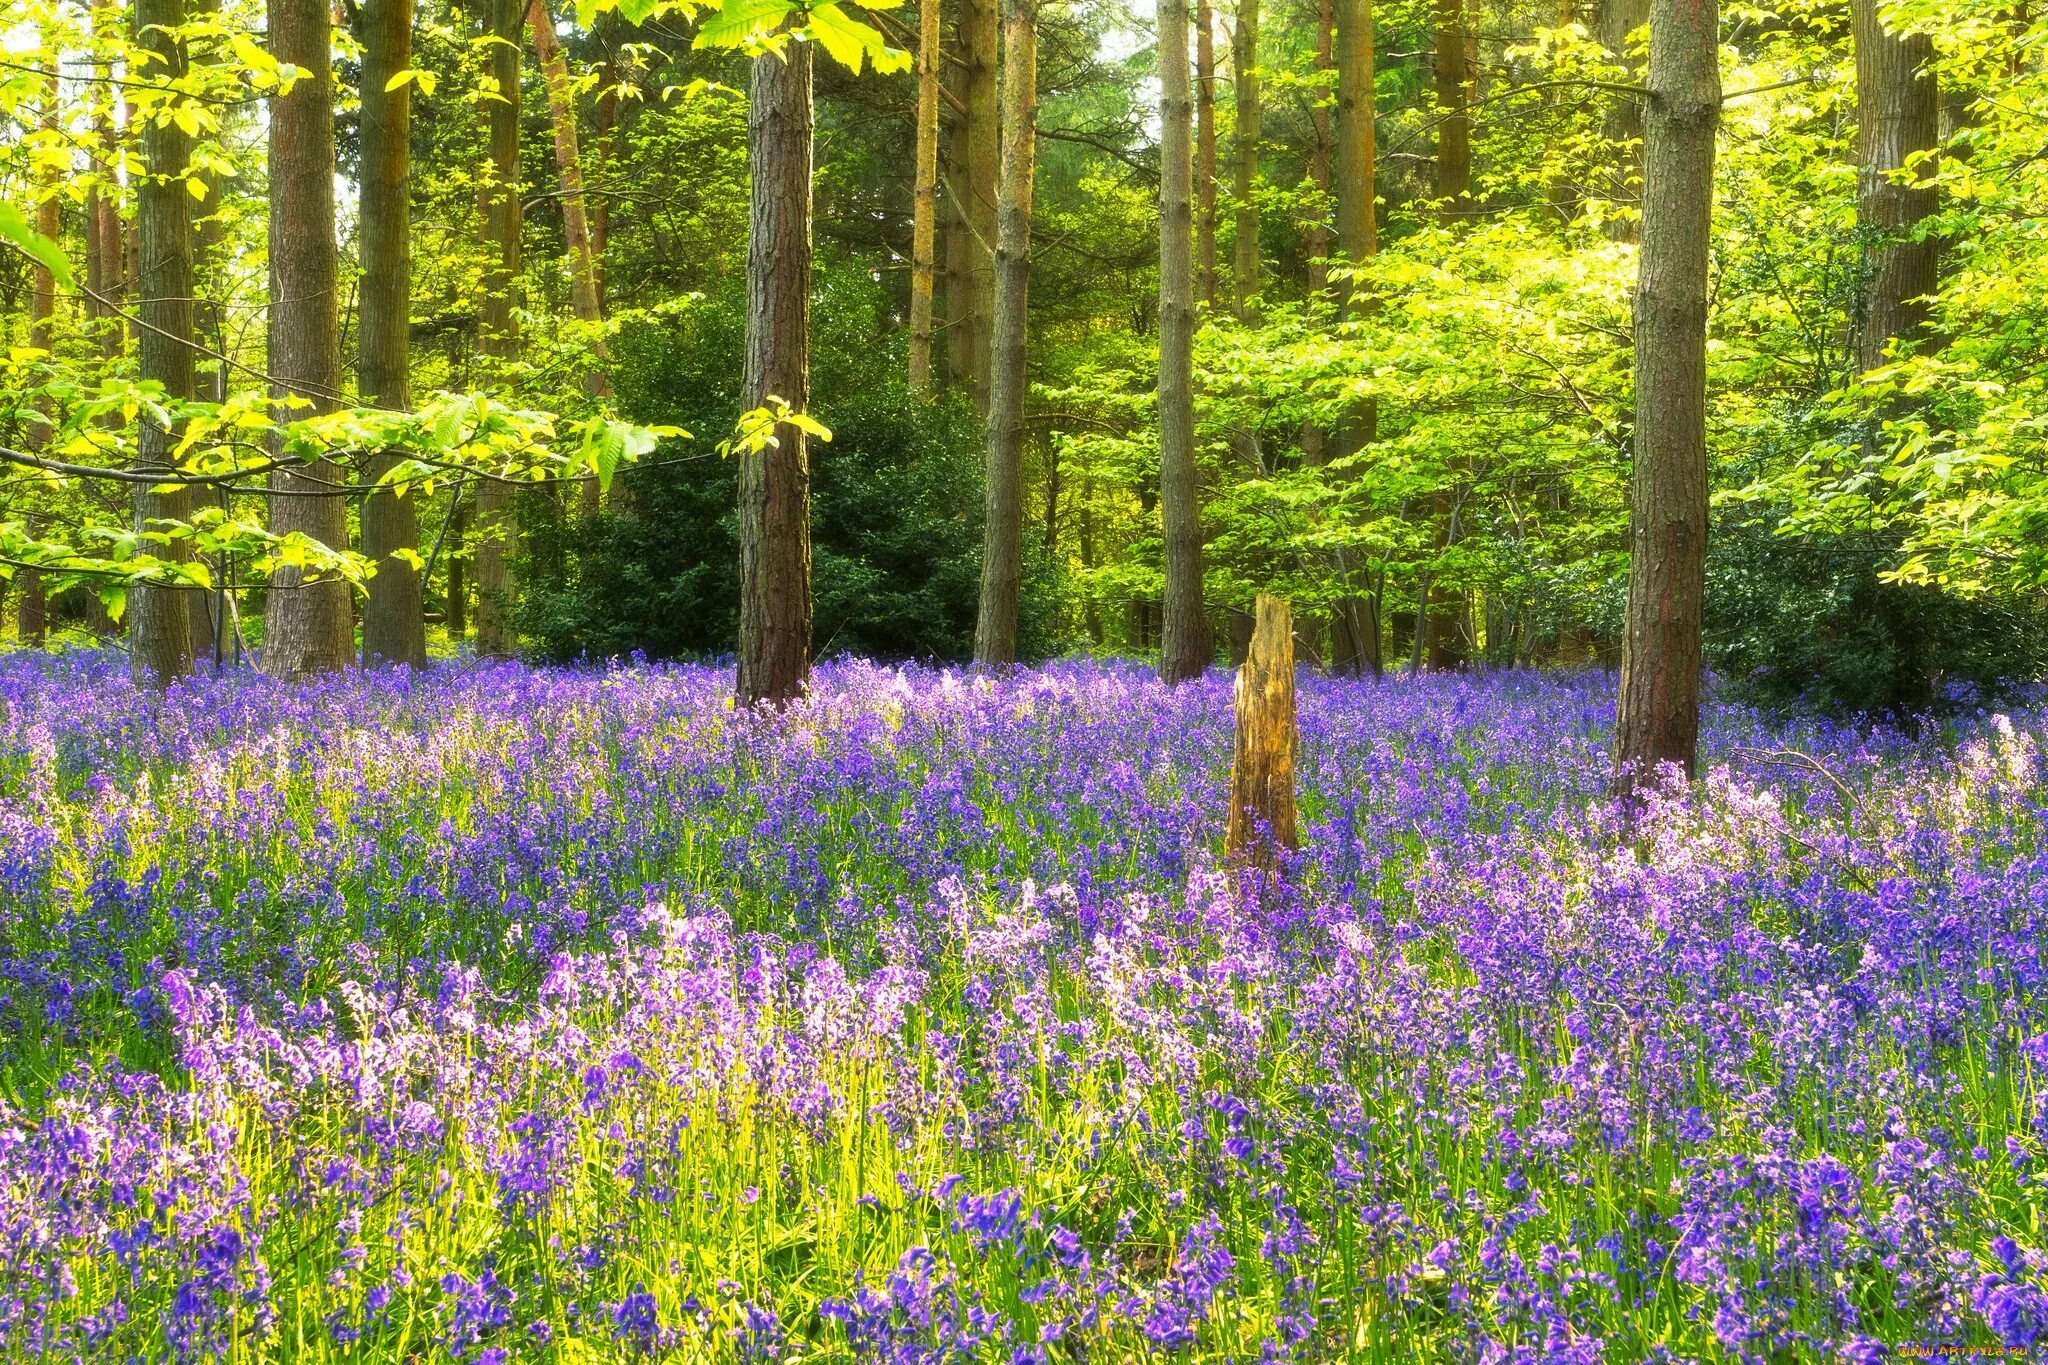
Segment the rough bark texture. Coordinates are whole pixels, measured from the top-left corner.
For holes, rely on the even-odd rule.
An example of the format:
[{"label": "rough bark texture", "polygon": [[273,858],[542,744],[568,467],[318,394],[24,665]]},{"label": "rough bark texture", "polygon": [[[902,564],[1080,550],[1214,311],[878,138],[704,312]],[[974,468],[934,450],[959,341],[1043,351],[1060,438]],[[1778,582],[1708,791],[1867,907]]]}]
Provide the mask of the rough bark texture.
[{"label": "rough bark texture", "polygon": [[[341,390],[334,188],[335,158],[330,13],[325,0],[269,0],[266,22],[273,57],[307,73],[270,101],[268,166],[270,285],[268,320],[268,364],[281,421],[335,409]],[[286,678],[338,671],[353,663],[355,652],[350,588],[338,581],[306,582],[300,570],[287,567],[274,573],[266,602],[262,663],[267,673]],[[275,534],[298,532],[337,550],[348,546],[346,503],[338,496],[311,496],[348,481],[333,462],[322,459],[273,473],[269,521]],[[306,399],[310,406],[282,404],[287,396]]]},{"label": "rough bark texture", "polygon": [[1226,860],[1238,866],[1271,871],[1283,851],[1297,848],[1295,762],[1297,739],[1294,651],[1291,609],[1285,600],[1261,593],[1256,602],[1254,630],[1235,687],[1235,744],[1226,843]]},{"label": "rough bark texture", "polygon": [[1705,424],[1705,353],[1713,168],[1720,95],[1717,59],[1718,17],[1716,0],[1653,0],[1645,135],[1642,243],[1634,307],[1636,408],[1630,526],[1630,562],[1617,727],[1617,786],[1626,795],[1654,780],[1657,766],[1669,762],[1692,774],[1697,742],[1704,576],[1708,512]]},{"label": "rough bark texture", "polygon": [[[572,309],[580,322],[594,326],[603,322],[602,279],[595,238],[588,220],[573,85],[545,0],[530,0],[526,16],[543,80],[550,117],[571,280]],[[601,334],[592,340],[593,358],[599,363],[587,367],[581,383],[586,394],[597,400],[611,397],[611,385],[603,367],[608,353]],[[601,509],[602,491],[594,474],[577,479],[580,509],[584,515],[594,515]]]},{"label": "rough bark texture", "polygon": [[1261,96],[1258,69],[1259,0],[1239,0],[1237,23],[1233,39],[1233,65],[1236,123],[1234,145],[1235,239],[1233,245],[1233,269],[1236,307],[1241,318],[1254,319],[1253,302],[1261,291],[1261,262],[1258,209],[1254,199],[1261,131]]},{"label": "rough bark texture", "polygon": [[1197,293],[1201,302],[1212,309],[1216,306],[1218,289],[1216,165],[1215,94],[1214,10],[1211,0],[1198,0],[1195,11],[1195,152],[1194,177]]},{"label": "rough bark texture", "polygon": [[1335,62],[1337,69],[1337,92],[1334,125],[1335,154],[1332,187],[1335,197],[1336,249],[1346,261],[1363,262],[1376,254],[1375,177],[1374,40],[1371,0],[1337,0]]},{"label": "rough bark texture", "polygon": [[1913,341],[1924,333],[1928,318],[1927,298],[1938,287],[1939,241],[1931,235],[1916,239],[1916,228],[1938,208],[1932,155],[1940,136],[1939,89],[1930,65],[1934,56],[1931,38],[1922,34],[1899,36],[1884,29],[1877,0],[1854,0],[1851,6],[1856,60],[1859,181],[1858,219],[1866,239],[1865,282],[1858,332],[1857,363],[1865,371],[1883,364],[1892,340]]},{"label": "rough bark texture", "polygon": [[[744,405],[757,409],[772,395],[800,412],[807,406],[813,128],[811,47],[792,41],[783,56],[765,53],[752,62],[749,115],[749,151],[752,171]],[[741,456],[738,511],[741,578],[737,696],[742,705],[781,704],[801,696],[808,682],[811,614],[808,452],[804,432],[785,423],[775,430],[776,445]]]},{"label": "rough bark texture", "polygon": [[[1364,263],[1376,255],[1376,141],[1374,19],[1371,0],[1337,0],[1334,60],[1337,68],[1337,95],[1333,132],[1335,151],[1332,187],[1336,202],[1336,252],[1345,262]],[[1377,594],[1344,596],[1333,605],[1328,656],[1332,671],[1347,676],[1382,674],[1380,611]],[[1376,406],[1368,399],[1355,417],[1332,434],[1336,454],[1349,456],[1370,443],[1376,435]],[[1346,316],[1365,310],[1369,302],[1346,288],[1341,299]],[[1336,566],[1341,577],[1351,580],[1357,568],[1340,551]]]},{"label": "rough bark texture", "polygon": [[1435,169],[1435,196],[1441,203],[1441,212],[1450,220],[1467,212],[1471,170],[1469,103],[1471,79],[1463,0],[1435,0],[1434,75],[1438,118]]},{"label": "rough bark texture", "polygon": [[[137,185],[138,267],[136,311],[141,325],[138,355],[139,377],[160,383],[170,400],[193,398],[193,264],[190,213],[192,201],[184,183],[190,152],[190,139],[173,121],[149,122],[141,132],[144,172]],[[132,672],[138,684],[160,686],[195,669],[188,615],[192,592],[176,588],[143,586],[130,591],[127,604]],[[164,32],[185,23],[185,0],[136,0],[133,11],[137,42],[162,58],[152,68],[164,79],[181,79],[186,69],[185,51]],[[133,493],[133,513],[138,530],[158,519],[186,519],[191,511],[190,490],[158,491],[155,486],[136,484]],[[135,468],[148,471],[170,471],[173,433],[145,418],[139,426]],[[168,559],[187,557],[179,541],[156,551]]]},{"label": "rough bark texture", "polygon": [[1036,60],[1036,0],[1004,0],[1001,166],[997,223],[991,377],[987,419],[986,519],[982,572],[974,658],[985,665],[1015,663],[1022,570],[1022,479],[1030,243],[1037,95]]},{"label": "rough bark texture", "polygon": [[[501,98],[487,103],[489,180],[482,197],[485,245],[489,254],[479,307],[479,347],[484,356],[508,362],[517,356],[519,345],[515,306],[520,268],[522,213],[519,152],[521,31],[527,0],[490,0],[489,32],[504,40],[489,46],[491,72]],[[516,591],[510,556],[514,534],[514,489],[489,480],[479,483],[476,499],[477,543],[475,554],[477,652],[484,657],[507,657],[516,652],[517,636],[513,619]]]},{"label": "rough bark texture", "polygon": [[1191,251],[1191,121],[1186,0],[1162,0],[1158,7],[1161,85],[1160,278],[1159,325],[1160,353],[1158,388],[1164,576],[1160,676],[1172,685],[1204,673],[1211,653],[1203,601],[1203,560],[1194,441],[1192,353],[1195,324]]},{"label": "rough bark texture", "polygon": [[[410,407],[409,378],[410,292],[409,203],[410,83],[388,92],[384,88],[393,75],[410,67],[413,0],[365,0],[361,10],[363,69],[361,97],[360,248],[362,275],[359,288],[357,378],[364,403],[402,411]],[[365,497],[361,513],[361,550],[378,568],[369,583],[363,619],[362,654],[365,665],[400,663],[422,668],[426,661],[423,592],[419,572],[396,552],[418,550],[417,495],[380,492]],[[373,480],[389,470],[397,457],[381,454],[369,463]]]},{"label": "rough bark texture", "polygon": [[933,337],[933,303],[936,236],[938,121],[941,49],[940,0],[920,0],[913,204],[913,228],[908,381],[912,392],[921,395],[930,393]]},{"label": "rough bark texture", "polygon": [[[1637,96],[1622,95],[1610,103],[1604,123],[1605,142],[1617,157],[1606,197],[1628,210],[1608,217],[1606,230],[1612,240],[1635,241],[1639,236],[1642,166],[1643,103]],[[1631,82],[1640,78],[1640,62],[1630,50],[1629,37],[1647,22],[1651,0],[1598,0],[1597,18],[1598,38]]]},{"label": "rough bark texture", "polygon": [[[1303,223],[1302,246],[1306,262],[1306,285],[1311,296],[1323,294],[1328,285],[1327,262],[1332,250],[1333,240],[1327,216],[1319,213]],[[1306,168],[1309,179],[1320,192],[1329,193],[1332,181],[1331,149],[1333,125],[1330,109],[1319,101],[1312,110],[1311,123],[1313,142],[1308,155]],[[1329,72],[1335,67],[1335,7],[1332,0],[1318,0],[1315,66],[1319,73]]]},{"label": "rough bark texture", "polygon": [[980,412],[987,410],[992,317],[993,267],[1000,146],[998,97],[999,29],[996,0],[963,0],[959,22],[964,116],[958,126],[954,179],[948,190],[957,201],[948,289],[949,368],[955,382],[966,386]]}]

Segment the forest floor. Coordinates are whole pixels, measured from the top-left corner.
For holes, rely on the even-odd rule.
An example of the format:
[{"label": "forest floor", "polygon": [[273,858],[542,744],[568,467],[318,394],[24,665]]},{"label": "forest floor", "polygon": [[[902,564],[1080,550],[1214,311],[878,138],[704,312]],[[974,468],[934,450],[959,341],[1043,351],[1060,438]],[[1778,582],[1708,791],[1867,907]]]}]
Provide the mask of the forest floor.
[{"label": "forest floor", "polygon": [[1062,664],[1001,678],[834,663],[787,718],[734,713],[723,669],[451,667],[286,687],[244,675],[137,694],[119,660],[76,655],[0,659],[0,1343],[6,1359],[898,1360],[1883,1358],[1887,1348],[2024,1345],[2048,1328],[2048,1046],[2043,947],[2048,918],[2048,711],[1970,716],[1915,736],[1711,707],[1703,781],[1657,806],[1627,848],[1605,797],[1612,677],[1517,673],[1301,684],[1301,857],[1275,885],[1242,887],[1216,869],[1231,751],[1228,677],[1167,691],[1136,665]]}]

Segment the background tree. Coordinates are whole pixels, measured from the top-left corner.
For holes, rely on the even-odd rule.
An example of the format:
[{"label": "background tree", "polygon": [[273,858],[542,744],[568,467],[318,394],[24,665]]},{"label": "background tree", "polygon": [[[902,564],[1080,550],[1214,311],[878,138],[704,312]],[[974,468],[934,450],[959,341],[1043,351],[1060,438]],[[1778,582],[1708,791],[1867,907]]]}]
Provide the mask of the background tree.
[{"label": "background tree", "polygon": [[1210,656],[1204,601],[1198,478],[1195,462],[1192,358],[1195,323],[1191,250],[1193,173],[1186,0],[1163,0],[1159,6],[1161,167],[1160,196],[1159,405],[1160,505],[1164,530],[1165,587],[1160,666],[1161,679],[1171,684],[1202,675]]},{"label": "background tree", "polygon": [[[298,411],[328,412],[342,404],[338,310],[339,270],[335,230],[334,110],[329,9],[324,0],[268,0],[268,37],[275,60],[304,72],[270,100],[269,139],[270,290],[268,364],[277,395]],[[356,657],[350,588],[338,580],[308,581],[302,569],[288,564],[275,573],[266,601],[263,661],[266,671],[280,677],[339,671]],[[329,547],[345,549],[349,543],[346,503],[337,494],[344,481],[335,462],[316,458],[275,472],[269,520],[275,533],[304,535]],[[288,455],[281,436],[275,448],[280,459]]]},{"label": "background tree", "polygon": [[[813,113],[811,47],[805,42],[790,42],[753,58],[748,123],[751,188],[744,406],[759,411],[779,399],[789,413],[802,414],[808,407]],[[798,422],[775,423],[767,442],[742,449],[738,500],[740,577],[738,697],[743,704],[784,703],[802,694],[809,674],[812,620],[808,435]]]},{"label": "background tree", "polygon": [[1690,777],[1696,762],[1708,517],[1706,402],[1707,275],[1712,218],[1715,135],[1721,105],[1718,8],[1714,0],[1652,0],[1645,132],[1642,243],[1635,299],[1635,414],[1630,502],[1630,563],[1617,726],[1617,776],[1625,794],[1654,781],[1660,764],[1675,764]]},{"label": "background tree", "polygon": [[[359,246],[361,270],[357,327],[357,378],[362,400],[400,412],[410,407],[411,296],[410,203],[411,81],[401,76],[412,69],[413,0],[366,0],[359,12],[359,39],[363,52],[359,126],[360,152]],[[361,548],[377,568],[367,587],[363,613],[362,652],[365,667],[386,661],[424,667],[427,655],[421,576],[411,556],[418,554],[418,495],[385,490],[369,493],[361,505]],[[379,480],[398,462],[394,452],[374,456],[367,468]]]},{"label": "background tree", "polygon": [[981,602],[975,642],[975,661],[989,665],[1016,662],[1023,551],[1023,448],[1027,374],[1026,357],[1037,98],[1036,0],[1003,0],[1002,146],[995,262],[994,328],[987,424],[987,502]]}]

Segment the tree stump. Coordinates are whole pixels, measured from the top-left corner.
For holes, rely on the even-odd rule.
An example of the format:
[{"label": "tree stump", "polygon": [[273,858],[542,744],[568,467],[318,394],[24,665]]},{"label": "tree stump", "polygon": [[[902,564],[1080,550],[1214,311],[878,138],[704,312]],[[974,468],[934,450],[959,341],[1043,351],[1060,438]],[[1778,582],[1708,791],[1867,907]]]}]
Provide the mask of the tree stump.
[{"label": "tree stump", "polygon": [[1292,615],[1287,601],[1263,593],[1257,599],[1255,625],[1247,656],[1238,674],[1235,692],[1236,731],[1226,854],[1232,865],[1271,871],[1281,851],[1297,848],[1295,789],[1296,713]]}]

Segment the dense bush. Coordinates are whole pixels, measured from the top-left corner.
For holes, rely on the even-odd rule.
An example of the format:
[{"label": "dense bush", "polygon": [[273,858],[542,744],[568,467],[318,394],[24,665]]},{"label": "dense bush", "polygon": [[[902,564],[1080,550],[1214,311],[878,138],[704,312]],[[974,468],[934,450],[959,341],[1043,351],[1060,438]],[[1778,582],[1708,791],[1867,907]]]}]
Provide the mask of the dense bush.
[{"label": "dense bush", "polygon": [[1899,559],[1896,542],[1882,533],[1777,535],[1774,516],[1740,512],[1718,518],[1710,551],[1707,645],[1711,664],[1733,685],[1761,702],[1830,711],[1912,717],[1999,693],[2007,684],[2039,677],[2048,658],[2039,613],[2012,599],[1965,599],[1928,586],[1887,582],[1882,573]]},{"label": "dense bush", "polygon": [[[555,660],[616,657],[639,651],[653,657],[716,656],[734,647],[738,607],[734,461],[716,450],[738,418],[745,328],[743,287],[729,289],[624,325],[614,348],[614,380],[622,408],[640,421],[681,426],[693,436],[667,444],[625,480],[619,509],[594,520],[566,516],[555,504],[536,498],[526,517],[527,590],[520,621],[536,655]],[[970,410],[955,401],[919,402],[907,392],[899,344],[888,335],[883,294],[865,273],[822,273],[812,319],[813,413],[834,432],[830,443],[812,442],[814,647],[818,654],[854,653],[878,658],[959,660],[971,656],[981,557],[982,489],[980,429]],[[1034,545],[1028,555],[1021,642],[1029,657],[1056,653],[1056,581],[1051,563]]]}]

